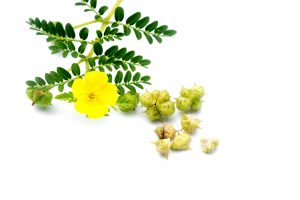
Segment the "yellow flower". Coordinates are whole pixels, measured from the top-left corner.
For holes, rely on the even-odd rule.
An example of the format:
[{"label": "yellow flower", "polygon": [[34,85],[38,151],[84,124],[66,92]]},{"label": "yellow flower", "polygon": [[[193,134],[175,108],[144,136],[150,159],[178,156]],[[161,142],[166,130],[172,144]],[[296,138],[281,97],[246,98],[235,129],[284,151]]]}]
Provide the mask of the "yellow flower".
[{"label": "yellow flower", "polygon": [[114,106],[118,98],[118,95],[116,86],[108,82],[108,78],[106,74],[102,72],[96,71],[86,73],[84,79],[76,79],[73,84],[72,88],[74,97],[78,100],[75,103],[75,108],[79,113],[86,114],[90,118],[96,119],[102,117],[109,112],[108,106]]}]

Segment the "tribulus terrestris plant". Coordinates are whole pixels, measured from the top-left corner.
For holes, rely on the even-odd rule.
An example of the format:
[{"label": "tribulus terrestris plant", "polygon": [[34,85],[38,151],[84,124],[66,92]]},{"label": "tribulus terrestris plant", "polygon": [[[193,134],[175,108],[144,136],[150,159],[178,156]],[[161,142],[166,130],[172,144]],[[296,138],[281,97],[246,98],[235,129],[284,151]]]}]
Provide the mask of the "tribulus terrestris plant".
[{"label": "tribulus terrestris plant", "polygon": [[[120,5],[123,0],[118,0],[110,10],[107,6],[98,6],[97,0],[82,0],[74,5],[84,7],[84,12],[88,12],[94,14],[94,20],[77,25],[55,21],[48,21],[44,19],[34,18],[30,18],[27,22],[32,30],[36,31],[36,35],[41,35],[46,37],[49,44],[49,49],[52,54],[60,54],[63,58],[72,57],[78,60],[65,67],[58,67],[54,70],[47,72],[43,77],[39,76],[27,81],[27,95],[31,100],[33,105],[44,107],[51,105],[53,96],[50,91],[57,87],[60,94],[54,97],[55,99],[75,104],[76,110],[90,118],[99,118],[107,115],[109,111],[109,107],[116,105],[123,111],[127,112],[135,109],[138,101],[137,89],[144,89],[145,85],[150,85],[150,76],[141,74],[139,68],[147,68],[151,61],[138,54],[134,51],[116,45],[112,45],[105,50],[104,43],[114,42],[130,35],[134,34],[138,40],[145,38],[151,45],[154,41],[161,43],[163,38],[172,36],[176,34],[175,30],[169,29],[167,25],[160,25],[158,21],[152,21],[148,16],[144,16],[139,12],[134,13],[126,17],[124,10]],[[95,31],[97,37],[92,39],[89,37],[91,30],[87,27],[92,24],[99,24],[99,29]],[[67,87],[71,88],[71,91],[65,91]]]}]

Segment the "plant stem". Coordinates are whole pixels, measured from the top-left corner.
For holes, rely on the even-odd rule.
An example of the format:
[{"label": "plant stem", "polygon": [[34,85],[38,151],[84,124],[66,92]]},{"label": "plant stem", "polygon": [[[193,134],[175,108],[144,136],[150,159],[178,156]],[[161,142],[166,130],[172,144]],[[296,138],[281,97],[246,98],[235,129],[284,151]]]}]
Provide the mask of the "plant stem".
[{"label": "plant stem", "polygon": [[[110,21],[111,18],[114,14],[116,9],[122,2],[122,0],[117,0],[113,7],[107,16],[102,22],[102,24],[100,30],[102,32],[103,32],[108,24],[107,22]],[[92,47],[86,58],[87,59],[93,56],[94,52],[94,51],[93,47]],[[89,62],[85,61],[86,65],[86,72],[90,71],[89,66],[88,68],[88,63]]]},{"label": "plant stem", "polygon": [[76,29],[79,28],[92,24],[99,22],[102,22],[98,20],[94,20],[92,21],[86,22],[75,26],[72,28]]}]

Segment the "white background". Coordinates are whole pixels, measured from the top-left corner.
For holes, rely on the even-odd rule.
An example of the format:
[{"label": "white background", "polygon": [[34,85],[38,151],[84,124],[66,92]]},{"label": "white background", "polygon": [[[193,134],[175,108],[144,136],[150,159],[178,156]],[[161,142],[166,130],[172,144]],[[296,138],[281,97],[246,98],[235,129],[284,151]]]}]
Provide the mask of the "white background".
[{"label": "white background", "polygon": [[[1,48],[0,149],[0,200],[39,200],[160,199],[290,199],[299,199],[300,178],[299,141],[300,130],[299,59],[300,51],[299,0],[212,0],[208,1],[196,0],[175,1],[165,0],[140,1],[136,0],[124,0],[123,5],[127,14],[139,11],[177,30],[178,34],[173,38],[165,39],[162,45],[155,44],[150,47],[145,40],[137,42],[134,36],[126,38],[120,45],[132,49],[152,60],[152,64],[146,72],[153,76],[151,89],[168,89],[174,97],[178,96],[181,86],[191,86],[195,83],[201,84],[207,89],[202,111],[196,114],[202,119],[201,129],[193,137],[191,145],[192,150],[178,153],[171,153],[167,161],[159,156],[150,142],[156,140],[153,130],[157,124],[148,122],[141,107],[133,114],[126,115],[119,112],[112,112],[110,117],[94,121],[86,118],[75,111],[72,105],[55,101],[50,110],[44,111],[33,107],[25,95],[25,81],[41,75],[59,66],[67,67],[75,60],[51,56],[44,36],[35,36],[34,32],[29,30],[25,20],[32,16],[76,24],[93,19],[93,14],[83,13],[83,8],[73,6],[75,1],[47,0],[1,1]],[[213,156],[201,153],[199,141],[201,136],[216,137],[220,139],[220,146]],[[176,114],[170,121],[179,129],[180,112]],[[106,0],[103,4],[112,5],[114,0]]]}]

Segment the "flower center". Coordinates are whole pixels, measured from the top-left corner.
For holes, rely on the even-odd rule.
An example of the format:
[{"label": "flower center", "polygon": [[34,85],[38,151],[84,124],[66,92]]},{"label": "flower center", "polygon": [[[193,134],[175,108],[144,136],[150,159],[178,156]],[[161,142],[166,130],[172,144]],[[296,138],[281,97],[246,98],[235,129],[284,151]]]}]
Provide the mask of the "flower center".
[{"label": "flower center", "polygon": [[96,96],[92,93],[89,94],[89,99],[90,101],[94,99],[95,97]]}]

